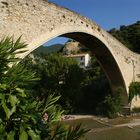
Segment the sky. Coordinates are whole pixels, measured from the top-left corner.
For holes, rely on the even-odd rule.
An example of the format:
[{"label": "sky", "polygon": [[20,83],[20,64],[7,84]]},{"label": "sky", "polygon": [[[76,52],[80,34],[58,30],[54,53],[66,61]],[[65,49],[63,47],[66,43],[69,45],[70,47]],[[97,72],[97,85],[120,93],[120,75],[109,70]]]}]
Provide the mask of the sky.
[{"label": "sky", "polygon": [[[129,25],[134,23],[139,20],[140,20],[140,0],[50,0],[48,1],[53,2],[63,7],[65,7],[78,13],[91,19],[103,28],[103,29],[108,30],[114,28],[119,28],[121,24],[122,25]],[[59,39],[57,39],[56,40],[57,43],[65,42],[67,40],[61,37],[60,42]],[[52,40],[50,43],[55,41]]]}]

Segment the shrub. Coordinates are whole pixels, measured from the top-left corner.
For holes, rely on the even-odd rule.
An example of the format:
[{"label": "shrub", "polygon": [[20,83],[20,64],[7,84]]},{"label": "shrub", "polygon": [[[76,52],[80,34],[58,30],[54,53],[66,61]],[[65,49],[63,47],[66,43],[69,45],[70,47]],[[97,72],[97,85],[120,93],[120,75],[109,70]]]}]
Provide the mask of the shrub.
[{"label": "shrub", "polygon": [[140,113],[140,107],[136,107],[132,109],[132,113]]},{"label": "shrub", "polygon": [[121,96],[122,92],[121,88],[118,88],[115,94],[113,95],[108,95],[105,97],[104,101],[99,104],[97,108],[97,112],[100,114],[107,116],[111,118],[117,117],[118,113],[122,112],[121,111],[121,99],[122,101]]},{"label": "shrub", "polygon": [[47,99],[41,100],[37,100],[31,93],[31,89],[38,79],[32,71],[28,71],[25,66],[17,63],[20,60],[15,56],[23,51],[18,50],[27,46],[23,43],[20,43],[20,37],[15,43],[12,38],[6,38],[0,41],[0,77],[1,75],[0,82],[0,136],[1,140],[6,140],[4,139],[11,140],[29,140],[27,139],[36,140],[51,140],[55,139],[60,140],[70,140],[74,139],[77,140],[82,137],[88,130],[81,129],[79,125],[75,127],[68,127],[63,124],[59,123],[61,116],[63,112],[55,102],[60,98],[59,96],[55,97],[54,95],[49,95]]},{"label": "shrub", "polygon": [[140,97],[140,82],[132,82],[129,87],[129,100],[130,104],[132,100],[135,96],[139,95]]}]

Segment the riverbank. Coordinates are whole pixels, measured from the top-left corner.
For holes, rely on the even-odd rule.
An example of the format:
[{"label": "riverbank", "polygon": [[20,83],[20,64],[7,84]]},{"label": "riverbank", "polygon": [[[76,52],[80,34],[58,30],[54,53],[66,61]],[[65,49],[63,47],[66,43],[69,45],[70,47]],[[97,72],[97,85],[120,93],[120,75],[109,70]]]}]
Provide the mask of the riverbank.
[{"label": "riverbank", "polygon": [[93,115],[64,115],[64,117],[63,115],[61,119],[64,121],[73,120],[74,120],[88,118],[86,119],[91,118],[97,118]]},{"label": "riverbank", "polygon": [[124,140],[134,140],[139,139],[140,135],[140,116],[125,116],[119,117],[112,119],[102,117],[98,116],[88,115],[64,115],[66,116],[62,116],[67,119],[64,119],[64,123],[69,123],[67,124],[73,125],[81,123],[83,128],[90,129],[90,130],[86,135],[87,140]]},{"label": "riverbank", "polygon": [[65,115],[62,117],[62,121],[70,121],[74,120],[87,119],[91,119],[96,121],[105,125],[116,126],[127,126],[127,125],[129,126],[140,125],[140,116],[125,116],[119,117],[112,119],[106,117],[102,117],[93,115]]}]

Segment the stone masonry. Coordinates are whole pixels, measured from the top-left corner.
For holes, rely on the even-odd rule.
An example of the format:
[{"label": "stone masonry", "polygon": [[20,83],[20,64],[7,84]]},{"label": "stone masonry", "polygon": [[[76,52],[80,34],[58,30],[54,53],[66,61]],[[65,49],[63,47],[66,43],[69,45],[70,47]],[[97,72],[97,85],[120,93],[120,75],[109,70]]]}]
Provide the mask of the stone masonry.
[{"label": "stone masonry", "polygon": [[[128,100],[128,87],[132,81],[140,81],[139,74],[140,76],[140,55],[134,53],[129,50],[122,44],[99,26],[94,22],[76,13],[69,10],[56,5],[52,3],[47,2],[47,0],[0,0],[0,40],[6,36],[14,36],[15,39],[22,35],[22,41],[25,41],[28,45],[26,49],[28,50],[27,52],[19,56],[19,57],[23,58],[35,49],[46,42],[56,37],[61,36],[69,37],[78,41],[88,47],[94,53],[105,72],[107,76],[113,91],[120,86],[125,88],[126,93],[124,93],[124,105],[128,105],[127,98]],[[133,100],[132,107],[136,107],[140,106],[140,101],[138,98]]]}]

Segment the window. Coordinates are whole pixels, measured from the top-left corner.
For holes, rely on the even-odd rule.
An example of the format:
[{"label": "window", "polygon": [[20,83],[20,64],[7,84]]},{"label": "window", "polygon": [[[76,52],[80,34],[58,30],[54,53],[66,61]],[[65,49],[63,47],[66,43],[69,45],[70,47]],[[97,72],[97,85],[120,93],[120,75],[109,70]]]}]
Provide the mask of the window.
[{"label": "window", "polygon": [[81,57],[81,59],[82,61],[84,57]]},{"label": "window", "polygon": [[80,62],[80,65],[84,65],[84,62]]}]

